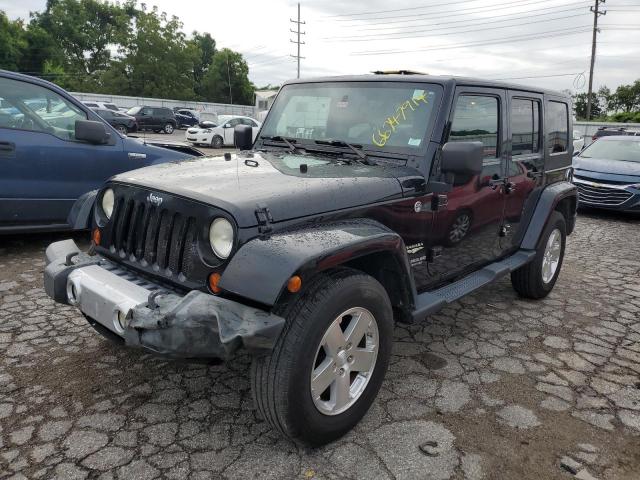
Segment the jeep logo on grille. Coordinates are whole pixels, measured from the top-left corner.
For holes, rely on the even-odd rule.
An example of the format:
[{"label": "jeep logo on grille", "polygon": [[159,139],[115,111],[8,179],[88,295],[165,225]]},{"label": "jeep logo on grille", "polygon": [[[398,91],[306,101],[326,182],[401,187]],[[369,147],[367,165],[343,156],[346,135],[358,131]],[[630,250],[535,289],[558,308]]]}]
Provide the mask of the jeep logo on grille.
[{"label": "jeep logo on grille", "polygon": [[147,197],[147,201],[151,203],[152,205],[159,206],[163,203],[163,198],[152,193],[150,193]]}]

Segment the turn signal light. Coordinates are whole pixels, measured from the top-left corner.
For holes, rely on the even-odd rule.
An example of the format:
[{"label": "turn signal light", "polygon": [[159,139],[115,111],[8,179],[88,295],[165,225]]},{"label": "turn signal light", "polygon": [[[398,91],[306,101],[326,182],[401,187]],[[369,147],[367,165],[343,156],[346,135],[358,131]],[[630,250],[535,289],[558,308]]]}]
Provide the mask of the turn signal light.
[{"label": "turn signal light", "polygon": [[95,228],[92,233],[92,240],[95,245],[100,245],[101,239],[101,233],[99,229],[100,228]]},{"label": "turn signal light", "polygon": [[219,282],[221,277],[220,273],[215,272],[209,275],[208,281],[209,285],[209,289],[214,293],[217,294],[221,292],[221,288],[218,285]]},{"label": "turn signal light", "polygon": [[299,291],[301,289],[302,283],[301,277],[297,275],[295,275],[289,278],[287,285],[287,290],[291,293],[295,293]]}]

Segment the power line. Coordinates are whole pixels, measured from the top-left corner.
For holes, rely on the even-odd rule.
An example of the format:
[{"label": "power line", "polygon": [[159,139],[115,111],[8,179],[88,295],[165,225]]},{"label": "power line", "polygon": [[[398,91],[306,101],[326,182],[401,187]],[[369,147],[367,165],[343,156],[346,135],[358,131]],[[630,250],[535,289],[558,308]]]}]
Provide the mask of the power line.
[{"label": "power line", "polygon": [[449,17],[456,14],[462,14],[493,12],[497,6],[503,9],[516,8],[531,5],[538,5],[543,3],[554,2],[558,0],[537,0],[533,1],[529,0],[517,0],[490,5],[466,8],[419,14],[415,14],[388,16],[366,18],[364,19],[351,19],[339,18],[332,21],[339,22],[359,22],[373,20],[384,20],[404,18],[414,18],[418,17],[437,18]]},{"label": "power line", "polygon": [[[415,30],[400,33],[406,34],[399,37],[397,32],[383,34],[338,37],[334,40],[344,42],[356,42],[378,40],[392,40],[412,38],[421,38],[414,35],[420,33],[431,33],[445,31],[444,33],[435,33],[439,36],[456,35],[466,33],[471,33],[490,30],[494,30],[496,26],[485,27],[466,30],[456,30],[457,27],[448,27],[432,29]],[[583,16],[587,14],[587,11],[579,14],[560,16],[562,17],[551,18],[534,21],[528,21],[516,23],[512,25],[504,25],[499,28],[507,28],[540,23],[547,23],[553,21],[561,20]],[[512,20],[499,20],[497,21],[491,21],[483,22],[483,24],[493,24],[514,21]],[[388,35],[397,35],[395,36],[386,36]]]},{"label": "power line", "polygon": [[[574,5],[581,5],[578,7],[569,8],[545,13],[540,13],[533,15],[529,15],[529,13],[545,10],[553,10],[558,8],[557,6],[534,9],[516,14],[512,13],[499,15],[490,15],[492,19],[503,17],[512,17],[513,20],[524,18],[538,17],[542,16],[574,11],[583,11],[585,0],[571,4],[566,4],[563,6]],[[375,26],[364,28],[358,28],[357,31],[368,31],[373,30],[378,31],[383,30],[396,29],[400,27],[391,24],[401,23],[405,24],[409,22],[418,21],[423,22],[422,18],[415,20],[402,20],[394,22],[385,22],[369,24],[367,25],[388,25],[386,26]],[[409,26],[412,27],[417,27],[435,25],[450,25],[464,23],[477,24],[479,19],[475,18],[445,22],[429,23],[423,23]],[[522,15],[523,16],[513,16],[516,15]],[[501,21],[507,21],[507,19]],[[488,23],[483,21],[482,23]]]},{"label": "power line", "polygon": [[300,54],[301,45],[305,44],[305,42],[301,40],[301,35],[303,35],[307,32],[301,32],[301,26],[307,22],[301,21],[300,10],[300,2],[297,5],[297,20],[290,19],[290,22],[296,24],[296,30],[290,29],[290,33],[291,32],[297,35],[297,40],[290,40],[290,42],[297,44],[297,55],[290,55],[297,60],[297,78],[300,78],[300,60],[304,58]]},{"label": "power line", "polygon": [[363,12],[351,13],[344,14],[330,15],[323,17],[324,18],[348,17],[355,16],[361,16],[377,14],[386,13],[398,12],[403,11],[412,11],[424,9],[429,9],[440,6],[446,6],[464,4],[476,2],[481,0],[465,0],[458,2],[449,2],[440,4],[436,4],[427,6],[422,6],[402,8],[398,9]]},{"label": "power line", "polygon": [[442,45],[430,47],[407,50],[388,50],[364,51],[354,52],[351,54],[357,56],[378,55],[387,55],[403,53],[414,53],[438,50],[462,48],[477,46],[495,45],[507,43],[518,42],[540,39],[553,38],[572,35],[589,32],[591,27],[585,26],[582,26],[569,29],[564,28],[524,35],[496,38],[478,42],[449,45]]}]

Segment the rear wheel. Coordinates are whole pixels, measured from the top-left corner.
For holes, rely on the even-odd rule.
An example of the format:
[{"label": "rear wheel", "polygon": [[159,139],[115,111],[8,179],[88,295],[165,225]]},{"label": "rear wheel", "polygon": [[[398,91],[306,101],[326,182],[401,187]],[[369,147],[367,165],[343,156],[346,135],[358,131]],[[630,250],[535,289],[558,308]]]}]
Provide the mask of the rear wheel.
[{"label": "rear wheel", "polygon": [[116,128],[118,132],[124,135],[126,135],[128,132],[127,127],[123,125],[117,125]]},{"label": "rear wheel", "polygon": [[252,366],[252,384],[254,400],[258,409],[267,422],[286,436],[299,443],[314,446],[325,444],[342,436],[357,424],[366,413],[376,397],[387,369],[392,344],[393,320],[390,302],[385,289],[372,277],[352,270],[340,270],[320,277],[283,313],[287,322],[271,355],[254,359]]},{"label": "rear wheel", "polygon": [[535,299],[544,298],[554,287],[562,265],[566,242],[566,223],[563,215],[555,210],[551,215],[540,239],[533,261],[511,273],[511,279],[513,287],[520,296]]},{"label": "rear wheel", "polygon": [[214,148],[222,148],[222,147],[224,143],[222,137],[221,137],[218,135],[214,135],[214,136],[211,141],[211,146]]},{"label": "rear wheel", "polygon": [[173,124],[169,123],[166,123],[163,129],[163,131],[167,134],[171,134],[174,132],[174,128]]}]

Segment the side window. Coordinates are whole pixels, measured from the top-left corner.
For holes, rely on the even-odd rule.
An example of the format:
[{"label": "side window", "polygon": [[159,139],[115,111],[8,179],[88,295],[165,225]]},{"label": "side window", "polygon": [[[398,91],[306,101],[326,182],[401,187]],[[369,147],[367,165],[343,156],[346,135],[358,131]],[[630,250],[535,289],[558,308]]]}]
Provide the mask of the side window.
[{"label": "side window", "polygon": [[550,154],[566,152],[568,148],[569,137],[568,118],[568,107],[566,103],[550,101],[547,103],[545,116],[546,130],[548,137],[548,149]]},{"label": "side window", "polygon": [[246,118],[245,119],[241,119],[243,120],[243,124],[253,127],[257,127],[257,125],[253,120]]},{"label": "side window", "polygon": [[243,119],[235,118],[226,123],[230,124],[231,127],[234,127],[240,124],[241,124],[242,120]]},{"label": "side window", "polygon": [[104,106],[107,107],[105,108],[116,112],[118,111],[118,107],[114,104],[110,103],[105,103]]},{"label": "side window", "polygon": [[540,150],[540,131],[539,127],[540,121],[540,103],[535,100],[517,98],[512,100],[511,105],[511,119],[512,153],[513,156],[538,153]]},{"label": "side window", "polygon": [[146,115],[150,116],[153,115],[153,110],[149,107],[145,107],[141,110],[140,114],[142,115]]},{"label": "side window", "polygon": [[98,105],[95,103],[90,103],[84,102],[85,106],[92,108],[98,108]]},{"label": "side window", "polygon": [[86,120],[87,116],[83,111],[56,93],[46,88],[36,85],[5,78],[0,78],[0,98],[2,102],[2,108],[0,108],[0,127],[46,132],[65,140],[75,139],[75,120]]},{"label": "side window", "polygon": [[449,138],[449,141],[479,141],[483,143],[484,149],[484,157],[488,159],[496,159],[499,155],[499,144],[498,140],[499,124],[499,113],[498,98],[489,96],[471,95],[460,95],[457,100]]}]

